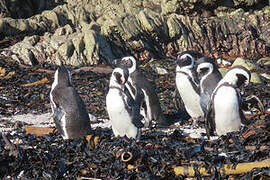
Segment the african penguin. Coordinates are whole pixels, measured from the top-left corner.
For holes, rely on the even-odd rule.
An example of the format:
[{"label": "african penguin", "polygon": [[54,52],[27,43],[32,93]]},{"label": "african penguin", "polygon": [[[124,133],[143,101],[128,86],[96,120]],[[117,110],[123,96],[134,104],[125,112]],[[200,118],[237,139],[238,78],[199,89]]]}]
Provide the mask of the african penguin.
[{"label": "african penguin", "polygon": [[225,135],[229,132],[238,131],[241,125],[241,121],[244,117],[241,107],[241,96],[237,89],[243,84],[248,85],[251,76],[249,71],[245,67],[239,66],[235,66],[227,72],[225,76],[221,79],[217,86],[214,90],[211,99],[211,103],[207,117],[207,127],[208,136],[213,135],[213,131],[216,130],[217,135],[222,136],[220,135]]},{"label": "african penguin", "polygon": [[108,114],[110,119],[112,123],[112,128],[114,135],[122,137],[126,136],[129,138],[133,138],[138,140],[140,137],[140,130],[143,126],[141,119],[144,117],[140,115],[140,110],[138,105],[137,105],[127,89],[126,90],[125,84],[128,78],[129,74],[127,68],[115,68],[112,73],[110,80],[108,93],[106,97],[106,105]]},{"label": "african penguin", "polygon": [[51,88],[50,95],[50,100],[53,116],[54,121],[57,128],[60,133],[64,139],[72,139],[77,138],[91,134],[91,129],[89,116],[85,105],[83,101],[73,86],[72,86],[70,73],[64,65],[60,65],[56,71],[54,77],[54,81]]},{"label": "african penguin", "polygon": [[[173,94],[173,99],[174,105],[177,110],[183,111],[184,107],[184,103],[179,93],[177,88],[175,88],[175,90]],[[195,65],[196,65],[196,63],[197,59],[202,57],[204,56],[200,53],[196,51],[190,50],[186,50],[188,51],[184,51],[180,53],[179,53],[177,57],[180,57],[185,54],[189,54],[193,57]]]},{"label": "african penguin", "polygon": [[216,87],[218,83],[222,78],[222,76],[218,69],[218,68],[213,59],[209,57],[202,57],[198,59],[197,64],[196,71],[197,71],[200,82],[199,86],[200,92],[200,104],[205,115],[207,113],[209,105],[211,101],[211,97],[212,93]]},{"label": "african penguin", "polygon": [[159,126],[168,126],[169,124],[165,118],[162,112],[162,111],[158,97],[153,86],[145,77],[140,71],[136,60],[133,56],[126,56],[128,57],[124,57],[121,59],[117,59],[112,62],[113,66],[120,67],[124,67],[128,68],[129,76],[127,83],[125,85],[134,99],[135,99],[135,102],[139,105],[141,109],[141,113],[144,117],[145,124],[145,128],[149,126],[152,120],[156,121],[158,127]]},{"label": "african penguin", "polygon": [[197,121],[203,119],[204,115],[200,105],[200,98],[199,91],[198,78],[196,72],[194,68],[194,58],[191,54],[187,53],[183,53],[179,55],[178,56],[176,62],[176,86],[182,100],[183,100],[185,108],[187,112],[191,117],[193,120],[193,126],[197,125]]}]

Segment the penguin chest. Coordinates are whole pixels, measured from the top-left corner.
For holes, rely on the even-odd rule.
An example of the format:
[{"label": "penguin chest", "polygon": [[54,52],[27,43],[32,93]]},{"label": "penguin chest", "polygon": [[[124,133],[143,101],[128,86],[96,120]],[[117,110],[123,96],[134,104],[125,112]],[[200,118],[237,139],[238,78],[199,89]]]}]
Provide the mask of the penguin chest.
[{"label": "penguin chest", "polygon": [[192,85],[193,82],[184,74],[180,73],[177,73],[176,76],[176,85],[179,93],[185,105],[185,107],[188,113],[192,118],[196,118],[203,117],[203,112],[200,106],[200,97],[195,90]]},{"label": "penguin chest", "polygon": [[126,135],[128,137],[136,138],[137,132],[137,127],[133,125],[132,120],[131,114],[129,112],[126,101],[127,97],[123,94],[119,93],[119,91],[115,90],[110,90],[106,98],[106,104],[109,117],[112,123],[112,129],[115,136],[120,136],[122,137]]},{"label": "penguin chest", "polygon": [[216,127],[216,131],[219,136],[227,134],[229,132],[235,131],[239,130],[239,129],[241,125],[241,121],[239,111],[239,105],[237,93],[235,89],[231,87],[224,87],[226,86],[219,88],[213,97],[213,98],[215,117],[214,116]]}]

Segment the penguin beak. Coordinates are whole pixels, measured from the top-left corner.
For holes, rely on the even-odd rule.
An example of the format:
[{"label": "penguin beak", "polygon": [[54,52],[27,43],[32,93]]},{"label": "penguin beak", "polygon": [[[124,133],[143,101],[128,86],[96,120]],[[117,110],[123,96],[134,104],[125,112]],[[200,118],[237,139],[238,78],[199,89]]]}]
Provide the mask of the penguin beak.
[{"label": "penguin beak", "polygon": [[124,76],[122,76],[121,79],[121,83],[124,84],[125,84],[126,80]]},{"label": "penguin beak", "polygon": [[248,86],[249,82],[248,80],[245,80],[244,85],[245,87]]}]

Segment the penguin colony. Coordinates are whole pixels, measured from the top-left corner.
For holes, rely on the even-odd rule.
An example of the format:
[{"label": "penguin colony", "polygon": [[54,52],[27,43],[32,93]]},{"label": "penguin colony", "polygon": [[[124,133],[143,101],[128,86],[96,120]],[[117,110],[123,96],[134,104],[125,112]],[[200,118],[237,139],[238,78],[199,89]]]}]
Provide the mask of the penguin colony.
[{"label": "penguin colony", "polygon": [[[206,57],[195,51],[185,51],[178,55],[175,62],[176,84],[176,88],[187,112],[193,120],[192,128],[200,121],[204,123],[208,137],[217,134],[218,136],[225,135],[229,132],[237,131],[241,126],[244,116],[241,106],[243,101],[238,88],[249,83],[250,79],[250,73],[246,68],[239,66],[230,69],[223,78],[218,70],[218,68],[213,59]],[[155,87],[148,81],[140,71],[137,60],[133,56],[128,56],[120,59],[113,60],[112,65],[113,69],[108,86],[109,88],[106,98],[106,109],[110,120],[112,124],[112,130],[114,135],[139,140],[141,135],[141,128],[146,127],[166,127],[172,124],[165,117],[162,111],[158,97],[155,91]],[[64,139],[73,139],[91,134],[91,128],[90,121],[87,110],[84,103],[72,85],[70,72],[62,63],[55,72],[54,79],[50,93],[50,102],[54,121],[58,130]]]}]

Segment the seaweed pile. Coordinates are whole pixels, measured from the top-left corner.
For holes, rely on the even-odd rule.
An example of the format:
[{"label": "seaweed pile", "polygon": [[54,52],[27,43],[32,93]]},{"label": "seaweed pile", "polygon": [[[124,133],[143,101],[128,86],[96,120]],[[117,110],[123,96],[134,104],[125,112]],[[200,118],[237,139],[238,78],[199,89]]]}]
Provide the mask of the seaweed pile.
[{"label": "seaweed pile", "polygon": [[[36,136],[28,134],[19,126],[16,130],[16,134],[6,136],[5,138],[12,140],[15,145],[9,145],[2,137],[0,140],[0,172],[1,178],[6,178],[10,177],[19,178],[34,178],[55,179],[59,178],[72,179],[75,177],[89,177],[107,179],[158,179],[162,178],[169,179],[182,179],[184,176],[175,176],[174,167],[188,165],[198,169],[198,166],[216,170],[211,172],[212,178],[229,178],[229,175],[218,173],[224,164],[233,164],[235,167],[238,163],[258,161],[270,158],[270,147],[269,124],[263,124],[259,129],[254,126],[244,128],[238,133],[232,133],[219,139],[212,141],[201,139],[193,139],[183,136],[181,131],[176,129],[171,133],[155,130],[143,133],[141,141],[137,142],[122,138],[114,138],[110,129],[96,129],[95,136],[87,140],[83,138],[72,140],[64,141],[58,133],[55,133],[43,136]],[[257,176],[262,177],[269,177],[270,173],[270,168],[266,169],[254,169],[253,171],[235,176],[244,178]]]},{"label": "seaweed pile", "polygon": [[[181,122],[165,131],[161,129],[145,129],[139,142],[123,138],[115,138],[110,128],[97,128],[90,137],[64,141],[57,131],[44,136],[28,135],[24,128],[24,124],[18,123],[5,122],[5,126],[11,126],[15,129],[8,134],[2,133],[0,137],[0,179],[61,179],[76,179],[98,178],[105,179],[184,179],[188,174],[176,176],[175,168],[181,166],[193,166],[197,179],[201,177],[199,173],[200,167],[204,167],[212,178],[219,179],[235,178],[244,179],[248,178],[265,179],[270,177],[270,168],[254,169],[248,172],[235,175],[229,175],[219,171],[227,164],[231,164],[235,167],[240,163],[260,161],[270,158],[270,114],[255,111],[249,118],[250,124],[244,127],[238,132],[231,133],[214,140],[208,140],[204,138],[195,139],[184,135],[178,126],[191,124],[184,116],[175,109],[171,98],[175,89],[173,68],[172,61],[162,62],[170,73],[163,75],[158,75],[146,64],[145,69],[151,73],[146,73],[147,77],[155,81],[161,104],[165,114],[173,114]],[[1,115],[8,116],[18,113],[42,113],[50,111],[48,95],[53,78],[53,73],[56,68],[49,65],[41,65],[30,68],[22,67],[2,61],[1,66],[6,70],[1,77],[7,78],[0,83],[1,100],[0,107]],[[104,105],[109,75],[108,73],[73,69],[72,81],[74,85],[86,103],[90,113],[100,118],[108,118]],[[266,110],[270,108],[269,88],[262,85],[251,85],[245,89],[245,97],[251,94],[258,96]],[[9,72],[15,72],[8,77]]]}]

